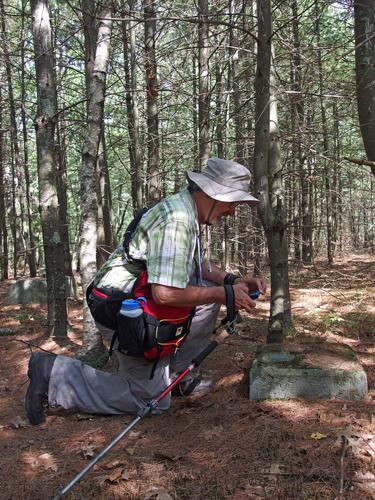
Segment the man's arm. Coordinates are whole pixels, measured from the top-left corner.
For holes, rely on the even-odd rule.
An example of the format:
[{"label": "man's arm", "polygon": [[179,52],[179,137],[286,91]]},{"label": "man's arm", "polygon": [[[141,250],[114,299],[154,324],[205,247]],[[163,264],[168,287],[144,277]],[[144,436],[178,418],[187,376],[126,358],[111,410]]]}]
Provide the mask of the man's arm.
[{"label": "man's arm", "polygon": [[202,263],[202,274],[203,278],[219,285],[223,285],[224,281],[224,278],[227,273],[217,266],[209,262],[208,260],[204,259]]},{"label": "man's arm", "polygon": [[[223,286],[204,287],[188,286],[184,289],[176,288],[152,283],[151,287],[153,299],[158,304],[177,307],[196,306],[204,304],[216,303],[221,304],[226,304],[225,290]],[[240,283],[233,286],[235,298],[235,307],[237,310],[244,309],[249,312],[256,306],[256,302],[249,297],[248,293],[249,289],[246,283]]]},{"label": "man's arm", "polygon": [[[202,264],[202,272],[203,278],[217,284],[222,285],[225,277],[227,273],[217,266],[212,263],[210,267],[207,260],[204,260]],[[264,295],[267,289],[267,283],[265,278],[261,277],[257,278],[247,276],[243,277],[238,277],[234,282],[234,284],[243,283],[247,285],[249,291],[258,289]]]}]

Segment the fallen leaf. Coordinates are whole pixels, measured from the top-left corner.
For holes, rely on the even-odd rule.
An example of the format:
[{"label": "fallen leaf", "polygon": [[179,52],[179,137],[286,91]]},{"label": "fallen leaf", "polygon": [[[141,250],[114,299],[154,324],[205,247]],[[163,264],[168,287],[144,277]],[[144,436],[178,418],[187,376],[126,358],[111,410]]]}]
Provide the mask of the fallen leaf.
[{"label": "fallen leaf", "polygon": [[104,481],[107,481],[113,483],[118,483],[121,481],[130,479],[130,476],[129,471],[127,471],[125,467],[121,466],[113,470],[113,472],[109,475],[103,478]]},{"label": "fallen leaf", "polygon": [[375,475],[371,472],[368,471],[363,473],[358,471],[356,472],[355,473],[355,478],[360,480],[367,481],[375,482]]},{"label": "fallen leaf", "polygon": [[133,456],[135,451],[135,447],[127,447],[129,448],[125,448],[126,452],[130,455]]},{"label": "fallen leaf", "polygon": [[31,426],[31,425],[27,420],[23,419],[19,416],[16,416],[15,419],[10,422],[9,426],[15,429],[32,427]]},{"label": "fallen leaf", "polygon": [[118,460],[115,460],[115,461],[104,464],[102,466],[103,469],[106,470],[112,469],[120,465],[124,466],[126,465],[122,462]]},{"label": "fallen leaf", "polygon": [[362,454],[365,448],[367,451],[367,443],[360,434],[353,432],[350,427],[347,432],[341,433],[339,439],[345,438],[347,440],[347,444],[351,449],[353,453],[353,454],[357,456]]},{"label": "fallen leaf", "polygon": [[88,459],[94,457],[95,453],[95,451],[97,448],[97,446],[92,444],[87,444],[82,448],[80,452],[83,457],[83,458]]},{"label": "fallen leaf", "polygon": [[49,453],[45,453],[43,454],[38,456],[37,459],[39,463],[43,468],[53,470],[51,471],[57,472],[58,468],[57,462],[55,458]]},{"label": "fallen leaf", "polygon": [[270,471],[268,471],[272,474],[283,474],[286,472],[283,470],[284,466],[285,465],[277,463],[272,463],[270,467]]},{"label": "fallen leaf", "polygon": [[330,434],[325,434],[318,432],[310,434],[310,437],[315,440],[319,440],[327,438],[329,435]]},{"label": "fallen leaf", "polygon": [[107,480],[111,482],[118,482],[124,469],[123,467],[117,467],[117,468],[113,470],[111,474],[106,477],[106,481]]},{"label": "fallen leaf", "polygon": [[143,500],[173,500],[173,499],[169,493],[165,490],[161,489],[156,489],[158,490],[152,490],[146,493]]},{"label": "fallen leaf", "polygon": [[130,438],[139,438],[141,435],[141,431],[131,431],[128,436]]}]

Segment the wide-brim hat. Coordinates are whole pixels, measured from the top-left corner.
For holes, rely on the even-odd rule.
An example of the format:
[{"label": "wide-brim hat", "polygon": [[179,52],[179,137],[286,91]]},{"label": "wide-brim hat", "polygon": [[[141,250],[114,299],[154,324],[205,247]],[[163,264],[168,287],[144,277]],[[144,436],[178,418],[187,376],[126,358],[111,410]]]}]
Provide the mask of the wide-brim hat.
[{"label": "wide-brim hat", "polygon": [[207,162],[206,166],[202,172],[187,171],[186,175],[188,180],[194,182],[202,191],[215,200],[225,202],[240,202],[252,204],[256,204],[260,201],[249,193],[251,177],[251,173],[245,166],[233,161],[216,158],[210,158]]}]

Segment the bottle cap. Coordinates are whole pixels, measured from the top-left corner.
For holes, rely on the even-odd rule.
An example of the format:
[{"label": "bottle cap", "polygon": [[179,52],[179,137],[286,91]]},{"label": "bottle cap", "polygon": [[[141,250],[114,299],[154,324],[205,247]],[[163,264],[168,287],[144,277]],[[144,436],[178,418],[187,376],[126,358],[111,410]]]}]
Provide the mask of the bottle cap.
[{"label": "bottle cap", "polygon": [[132,310],[139,309],[140,305],[138,301],[138,300],[131,299],[127,299],[127,300],[122,301],[121,309],[124,310]]}]

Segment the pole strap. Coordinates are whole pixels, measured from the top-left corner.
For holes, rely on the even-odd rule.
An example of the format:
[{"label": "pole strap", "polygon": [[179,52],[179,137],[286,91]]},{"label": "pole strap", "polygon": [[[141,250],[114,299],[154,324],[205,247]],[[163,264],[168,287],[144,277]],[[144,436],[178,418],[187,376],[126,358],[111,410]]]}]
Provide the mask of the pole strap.
[{"label": "pole strap", "polygon": [[214,331],[214,335],[222,326],[225,326],[227,332],[230,334],[236,333],[235,323],[237,322],[238,311],[235,310],[235,295],[234,290],[232,285],[226,284],[224,286],[226,301],[227,315],[222,320],[218,326]]},{"label": "pole strap", "polygon": [[235,280],[238,278],[240,278],[240,276],[231,273],[227,273],[224,278],[224,285],[233,285]]}]

